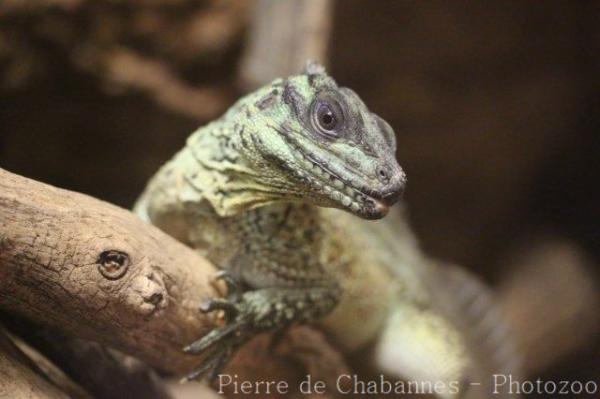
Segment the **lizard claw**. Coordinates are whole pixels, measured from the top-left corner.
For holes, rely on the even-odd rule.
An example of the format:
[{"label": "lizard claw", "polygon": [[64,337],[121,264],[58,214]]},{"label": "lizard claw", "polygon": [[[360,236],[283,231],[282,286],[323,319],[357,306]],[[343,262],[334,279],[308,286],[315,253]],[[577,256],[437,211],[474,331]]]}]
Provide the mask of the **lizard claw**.
[{"label": "lizard claw", "polygon": [[204,336],[191,344],[183,348],[184,352],[192,354],[197,354],[201,352],[211,346],[218,341],[222,340],[226,338],[232,334],[241,327],[242,323],[240,322],[234,322],[223,327],[214,329]]},{"label": "lizard claw", "polygon": [[204,313],[222,310],[225,315],[226,325],[214,329],[196,341],[183,348],[184,353],[197,354],[209,350],[208,354],[201,366],[184,377],[181,382],[187,382],[205,376],[210,382],[215,379],[230,357],[234,350],[244,342],[247,334],[244,334],[249,319],[242,314],[245,308],[242,298],[240,283],[226,271],[222,270],[215,275],[215,281],[223,280],[227,287],[227,298],[216,298],[208,299],[200,305],[199,310]]},{"label": "lizard claw", "polygon": [[241,294],[241,288],[240,284],[227,270],[221,270],[216,273],[214,277],[215,281],[224,281],[226,285],[227,289],[227,294],[228,298],[234,301],[238,300]]},{"label": "lizard claw", "polygon": [[180,383],[186,383],[206,375],[208,381],[213,381],[219,375],[233,351],[233,346],[230,346],[222,350],[217,351],[210,355],[208,360],[200,367],[190,373],[180,380]]},{"label": "lizard claw", "polygon": [[215,298],[207,300],[200,305],[199,310],[204,313],[208,313],[217,310],[223,310],[225,313],[225,317],[227,321],[232,320],[238,314],[238,309],[235,304],[230,301],[226,299],[218,298]]},{"label": "lizard claw", "polygon": [[197,354],[206,350],[214,346],[219,343],[218,347],[209,352],[201,366],[184,377],[180,382],[184,383],[205,376],[210,383],[217,377],[235,350],[245,341],[246,337],[242,334],[245,321],[238,319],[222,327],[213,330],[198,340],[183,348],[184,353]]},{"label": "lizard claw", "polygon": [[[183,349],[186,353],[197,354],[206,351],[206,356],[201,366],[184,378],[185,382],[205,375],[212,380],[217,376],[220,369],[228,360],[233,352],[251,337],[259,332],[264,331],[276,330],[292,324],[296,321],[311,320],[318,316],[324,310],[330,309],[336,302],[335,292],[330,287],[310,288],[281,288],[269,287],[245,292],[234,299],[230,297],[226,299],[220,298],[211,299],[202,304],[200,308],[202,312],[210,312],[216,310],[223,310],[226,315],[226,324],[216,328]],[[322,306],[314,308],[305,306],[309,302]],[[220,278],[229,279],[228,275],[223,274]],[[277,337],[272,345],[277,345]]]}]

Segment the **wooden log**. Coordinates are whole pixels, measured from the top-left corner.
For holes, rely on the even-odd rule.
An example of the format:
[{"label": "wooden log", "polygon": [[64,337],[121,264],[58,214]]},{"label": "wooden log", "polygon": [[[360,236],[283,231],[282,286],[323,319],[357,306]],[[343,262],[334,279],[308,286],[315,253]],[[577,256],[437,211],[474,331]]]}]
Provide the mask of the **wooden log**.
[{"label": "wooden log", "polygon": [[521,246],[511,255],[507,257],[506,264],[510,271],[504,279],[498,290],[498,297],[517,340],[518,347],[523,356],[524,369],[528,375],[535,375],[577,351],[593,348],[597,336],[600,331],[600,314],[597,310],[600,306],[599,283],[591,271],[595,265],[589,256],[577,245],[564,237],[542,234],[537,237],[522,239]]},{"label": "wooden log", "polygon": [[[215,315],[203,315],[198,310],[198,304],[210,297],[218,296],[221,289],[213,284],[214,267],[201,256],[128,211],[84,195],[52,187],[0,169],[0,310],[23,317],[75,337],[98,342],[138,358],[162,371],[179,375],[190,371],[201,361],[199,357],[182,353],[181,348],[204,334],[215,325]],[[276,351],[271,348],[269,335],[262,334],[243,347],[226,370],[240,379],[253,381],[270,380],[297,382],[311,372],[315,378],[334,380],[341,371],[348,372],[348,368],[339,353],[332,349],[320,333],[305,326],[291,330]],[[327,364],[327,369],[315,369],[314,364]],[[297,393],[292,385],[290,394]]]},{"label": "wooden log", "polygon": [[99,342],[135,356],[161,370],[179,373],[188,371],[200,361],[197,357],[184,354],[180,349],[214,327],[214,318],[198,313],[198,303],[218,294],[211,283],[215,269],[210,263],[190,249],[123,209],[81,194],[59,189],[21,177],[0,169],[0,309],[22,315],[39,323],[57,328],[71,335]]},{"label": "wooden log", "polygon": [[23,399],[67,399],[68,395],[62,392],[55,386],[38,374],[32,369],[28,367],[25,357],[10,341],[5,335],[0,332],[0,398]]}]

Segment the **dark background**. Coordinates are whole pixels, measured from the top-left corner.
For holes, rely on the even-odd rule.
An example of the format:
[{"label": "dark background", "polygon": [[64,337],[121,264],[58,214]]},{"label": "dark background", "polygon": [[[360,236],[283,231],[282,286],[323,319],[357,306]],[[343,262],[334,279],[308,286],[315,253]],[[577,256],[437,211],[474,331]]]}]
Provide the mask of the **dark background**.
[{"label": "dark background", "polygon": [[[550,234],[568,241],[591,260],[587,268],[590,279],[599,279],[600,139],[600,1],[514,1],[458,2],[436,1],[353,1],[335,2],[328,69],[340,84],[354,88],[374,112],[390,122],[398,135],[398,158],[408,174],[407,202],[410,218],[424,249],[431,255],[465,265],[494,285],[501,281],[509,254],[526,248],[541,236]],[[18,174],[130,207],[156,169],[183,145],[185,138],[198,126],[217,116],[242,93],[237,76],[253,2],[129,1],[64,1],[25,2],[29,6],[0,5],[0,166]],[[110,65],[112,49],[126,49],[166,69],[185,87],[215,89],[212,105],[199,104],[191,111],[158,98],[139,72],[140,83],[123,83]],[[598,344],[592,343],[545,371],[550,376],[597,378],[600,368]]]}]

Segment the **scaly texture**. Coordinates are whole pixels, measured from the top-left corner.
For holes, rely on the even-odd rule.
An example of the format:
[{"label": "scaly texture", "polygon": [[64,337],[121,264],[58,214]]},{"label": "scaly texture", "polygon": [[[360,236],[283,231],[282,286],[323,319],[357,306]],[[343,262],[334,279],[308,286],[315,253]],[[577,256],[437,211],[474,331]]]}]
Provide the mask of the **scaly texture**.
[{"label": "scaly texture", "polygon": [[397,200],[406,179],[395,158],[395,134],[388,124],[370,111],[352,90],[340,87],[317,65],[309,63],[304,74],[278,80],[238,101],[222,118],[200,129],[190,137],[185,148],[158,173],[137,206],[137,210],[155,224],[201,251],[212,261],[229,273],[223,276],[229,284],[229,298],[212,300],[202,306],[205,311],[224,310],[229,322],[187,347],[187,351],[197,353],[210,348],[209,360],[192,377],[209,370],[216,371],[235,349],[256,332],[281,328],[295,322],[310,322],[328,313],[340,299],[340,285],[325,269],[323,256],[326,238],[317,206],[342,208],[365,219],[378,219],[386,214],[389,206]]},{"label": "scaly texture", "polygon": [[[225,271],[219,275],[229,285],[229,295],[203,304],[203,311],[223,310],[228,323],[185,348],[192,353],[207,352],[205,362],[189,379],[207,373],[213,375],[234,350],[256,332],[283,328],[294,322],[318,321],[348,353],[380,340],[372,355],[376,365],[392,376],[431,381],[458,381],[463,392],[472,377],[472,362],[477,357],[467,349],[469,319],[464,316],[463,306],[444,287],[444,274],[422,255],[405,223],[400,220],[395,223],[403,232],[391,231],[388,225],[360,220],[382,218],[401,193],[406,179],[395,158],[395,134],[387,123],[369,110],[352,90],[338,86],[319,65],[309,64],[303,74],[275,81],[238,101],[223,117],[199,129],[189,138],[185,147],[157,173],[136,205],[136,213],[196,249]],[[386,362],[398,363],[400,367],[392,370]],[[393,348],[392,358],[381,357]]]}]

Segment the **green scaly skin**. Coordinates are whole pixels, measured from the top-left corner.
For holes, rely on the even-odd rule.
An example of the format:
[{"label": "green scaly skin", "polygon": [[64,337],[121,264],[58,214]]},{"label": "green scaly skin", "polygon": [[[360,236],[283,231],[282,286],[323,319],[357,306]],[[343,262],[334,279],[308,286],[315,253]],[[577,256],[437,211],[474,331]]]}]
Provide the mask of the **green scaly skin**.
[{"label": "green scaly skin", "polygon": [[[362,352],[361,365],[406,381],[460,382],[460,393],[444,392],[437,395],[445,399],[490,397],[489,376],[494,373],[518,375],[518,360],[507,328],[494,305],[489,290],[465,271],[430,260],[421,252],[401,212],[395,212],[383,221],[375,223],[362,220],[382,218],[403,188],[405,177],[394,158],[395,136],[389,125],[372,113],[352,91],[337,86],[318,66],[310,65],[302,75],[276,81],[238,101],[222,118],[194,132],[185,147],[157,173],[136,205],[137,214],[191,246],[224,270],[217,277],[225,280],[229,288],[227,299],[216,298],[203,304],[203,311],[224,310],[229,323],[188,346],[187,351],[207,353],[204,364],[187,378],[195,378],[205,373],[212,379],[234,351],[256,332],[281,329],[294,322],[318,322],[345,353]],[[319,104],[334,105],[339,125],[327,131],[318,126]],[[473,389],[469,381],[483,382]]]},{"label": "green scaly skin", "polygon": [[238,101],[223,117],[199,129],[189,138],[185,147],[154,177],[136,206],[136,211],[157,226],[195,248],[226,272],[220,275],[229,285],[228,299],[218,298],[203,304],[202,311],[224,310],[228,322],[185,348],[190,353],[208,352],[205,364],[187,377],[194,378],[206,373],[213,378],[234,350],[258,332],[281,329],[293,323],[312,322],[327,314],[335,307],[343,293],[335,271],[342,258],[332,253],[337,248],[320,207],[342,209],[363,219],[378,219],[384,216],[403,190],[405,175],[395,159],[395,135],[389,124],[371,112],[352,90],[338,86],[319,65],[310,64],[303,74],[275,81]]}]

